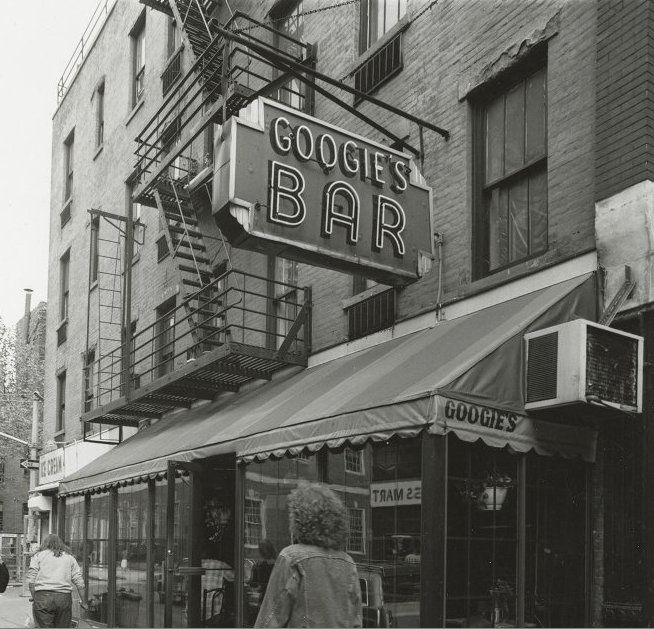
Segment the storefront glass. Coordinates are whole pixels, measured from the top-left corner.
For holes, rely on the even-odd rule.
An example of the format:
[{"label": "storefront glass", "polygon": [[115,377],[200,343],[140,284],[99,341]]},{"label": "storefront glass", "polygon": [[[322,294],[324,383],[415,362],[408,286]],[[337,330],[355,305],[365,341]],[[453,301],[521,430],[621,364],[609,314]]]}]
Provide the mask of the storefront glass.
[{"label": "storefront glass", "polygon": [[578,461],[549,457],[540,457],[532,453],[527,456],[527,507],[526,554],[525,615],[526,621],[542,627],[586,627],[585,555],[587,543],[586,538],[586,464]]},{"label": "storefront glass", "polygon": [[64,540],[69,546],[73,554],[81,567],[84,562],[84,496],[71,496],[66,499],[65,536]]},{"label": "storefront glass", "polygon": [[110,496],[108,492],[92,495],[88,521],[88,545],[87,549],[88,571],[87,597],[89,601],[89,620],[106,623],[108,618],[108,583]]},{"label": "storefront glass", "polygon": [[349,530],[346,550],[357,564],[362,592],[365,626],[418,626],[420,586],[420,439],[394,439],[386,443],[370,444],[360,449],[347,448],[336,451],[323,450],[316,454],[248,465],[246,472],[244,534],[245,545],[244,596],[244,617],[246,626],[253,626],[276,554],[290,542],[287,502],[288,494],[301,482],[323,482],[332,488],[343,501],[347,509]]},{"label": "storefront glass", "polygon": [[[585,626],[586,488],[586,465],[582,462],[534,454],[523,455],[488,447],[481,443],[468,444],[451,435],[449,445],[447,572],[446,626],[516,626],[518,595],[524,596],[526,626],[559,627]],[[525,579],[518,581],[518,546],[523,535],[525,546]],[[518,497],[521,482],[526,483],[524,530],[520,528]],[[520,472],[522,460],[526,460],[523,476]]]},{"label": "storefront glass", "polygon": [[116,626],[121,627],[146,627],[146,587],[147,567],[146,563],[147,543],[147,507],[148,487],[146,483],[132,486],[118,488],[117,500],[116,582],[115,587],[116,595],[115,610]]}]

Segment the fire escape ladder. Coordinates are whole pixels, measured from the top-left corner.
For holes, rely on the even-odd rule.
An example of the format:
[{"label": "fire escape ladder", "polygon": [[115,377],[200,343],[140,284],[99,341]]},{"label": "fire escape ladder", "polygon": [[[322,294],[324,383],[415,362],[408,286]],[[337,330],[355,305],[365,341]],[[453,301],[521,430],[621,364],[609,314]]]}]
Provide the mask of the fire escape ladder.
[{"label": "fire escape ladder", "polygon": [[220,286],[213,283],[215,277],[198,218],[189,193],[180,183],[170,179],[159,184],[154,193],[162,224],[166,227],[164,233],[170,254],[176,261],[176,267],[183,289],[182,293],[184,308],[194,345],[201,350],[220,345],[221,341],[216,336],[216,326],[220,325],[218,314],[220,307],[218,296]]},{"label": "fire escape ladder", "polygon": [[95,345],[97,372],[94,376],[97,380],[96,394],[99,404],[122,377],[123,363],[122,345],[123,341],[123,258],[125,233],[122,227],[105,216],[98,216],[97,221],[97,313],[97,341]]}]

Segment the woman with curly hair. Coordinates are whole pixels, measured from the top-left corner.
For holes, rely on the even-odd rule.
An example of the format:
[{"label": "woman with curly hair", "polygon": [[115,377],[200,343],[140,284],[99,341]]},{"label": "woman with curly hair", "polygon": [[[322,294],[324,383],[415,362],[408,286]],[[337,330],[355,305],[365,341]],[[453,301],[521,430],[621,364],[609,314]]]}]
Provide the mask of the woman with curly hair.
[{"label": "woman with curly hair", "polygon": [[39,551],[32,556],[27,576],[27,580],[33,601],[33,612],[34,620],[38,627],[72,627],[72,586],[75,585],[82,601],[85,601],[85,586],[81,570],[77,561],[68,548],[57,534],[49,534],[44,539]]},{"label": "woman with curly hair", "polygon": [[291,538],[295,543],[283,549],[276,560],[256,622],[254,627],[362,627],[361,593],[356,566],[352,558],[343,551],[347,533],[347,519],[345,507],[333,491],[319,484],[307,484],[299,487],[290,494],[288,500]]}]

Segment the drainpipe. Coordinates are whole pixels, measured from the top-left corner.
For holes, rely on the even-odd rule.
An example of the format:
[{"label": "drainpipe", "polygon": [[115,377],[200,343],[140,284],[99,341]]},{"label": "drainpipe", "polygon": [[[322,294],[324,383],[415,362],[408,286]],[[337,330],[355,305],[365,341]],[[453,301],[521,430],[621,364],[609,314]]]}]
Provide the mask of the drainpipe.
[{"label": "drainpipe", "polygon": [[26,287],[25,292],[24,326],[24,343],[29,345],[30,316],[31,312],[31,303],[32,289]]}]

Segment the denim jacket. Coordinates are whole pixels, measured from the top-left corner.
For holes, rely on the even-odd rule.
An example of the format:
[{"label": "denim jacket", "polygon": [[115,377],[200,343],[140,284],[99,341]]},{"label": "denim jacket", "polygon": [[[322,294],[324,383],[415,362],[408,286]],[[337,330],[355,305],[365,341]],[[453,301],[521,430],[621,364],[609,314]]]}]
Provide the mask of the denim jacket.
[{"label": "denim jacket", "polygon": [[300,544],[285,547],[280,553],[274,566],[256,622],[254,627],[362,627],[361,591],[355,563],[349,555],[344,552]]}]

